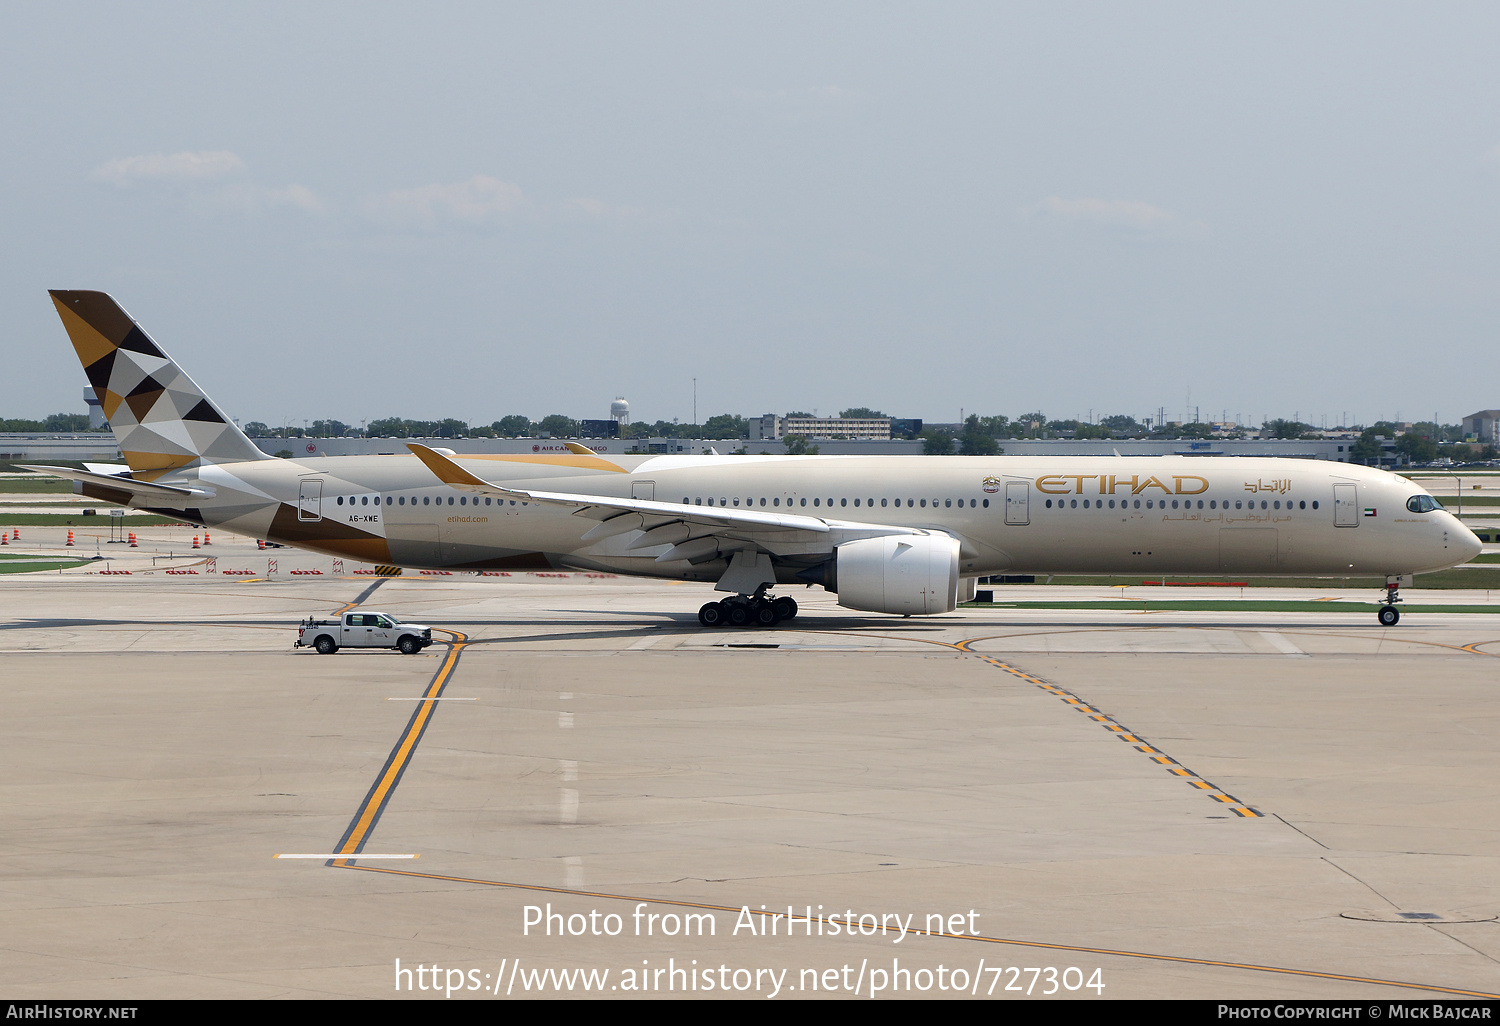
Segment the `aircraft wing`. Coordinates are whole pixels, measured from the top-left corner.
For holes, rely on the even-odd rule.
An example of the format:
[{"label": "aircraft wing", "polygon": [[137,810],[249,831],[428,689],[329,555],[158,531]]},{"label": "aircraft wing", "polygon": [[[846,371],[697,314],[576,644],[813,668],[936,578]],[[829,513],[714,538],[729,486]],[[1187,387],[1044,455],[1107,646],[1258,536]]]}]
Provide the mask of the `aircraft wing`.
[{"label": "aircraft wing", "polygon": [[16,464],[22,469],[96,485],[114,490],[128,493],[133,497],[142,500],[141,505],[180,507],[195,505],[201,498],[211,496],[212,492],[202,489],[164,485],[137,480],[125,475],[99,473],[64,467]]},{"label": "aircraft wing", "polygon": [[673,548],[658,559],[691,558],[705,545],[691,546],[694,541],[727,535],[753,542],[826,549],[853,538],[927,533],[908,527],[839,521],[798,514],[764,512],[747,509],[697,505],[608,496],[513,488],[483,480],[469,472],[451,459],[423,445],[411,443],[407,447],[444,483],[451,487],[505,499],[573,507],[578,514],[601,522],[582,535],[582,541],[591,542],[634,531],[647,532],[631,548],[642,548],[671,543]]}]

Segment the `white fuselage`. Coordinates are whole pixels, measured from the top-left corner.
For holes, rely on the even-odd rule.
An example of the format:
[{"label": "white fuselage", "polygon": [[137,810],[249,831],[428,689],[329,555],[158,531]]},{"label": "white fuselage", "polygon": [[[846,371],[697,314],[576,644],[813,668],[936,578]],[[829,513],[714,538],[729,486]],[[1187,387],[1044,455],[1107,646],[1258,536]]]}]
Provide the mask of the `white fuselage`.
[{"label": "white fuselage", "polygon": [[[896,526],[949,534],[961,541],[960,570],[964,577],[1006,573],[1270,575],[1403,575],[1451,567],[1478,554],[1479,541],[1442,508],[1418,513],[1407,501],[1427,494],[1401,477],[1379,470],[1322,461],[1211,457],[872,457],[660,456],[654,457],[454,456],[454,462],[477,477],[511,488],[788,514],[822,519],[832,528],[827,534],[756,532],[753,544],[778,562],[778,579],[791,580],[865,525]],[[563,506],[476,495],[441,483],[412,455],[245,462],[202,467],[182,477],[213,492],[191,511],[206,523],[307,548],[379,562],[422,568],[578,568],[694,580],[718,580],[725,561],[658,560],[678,537],[640,548],[642,530],[583,540],[601,520]]]}]

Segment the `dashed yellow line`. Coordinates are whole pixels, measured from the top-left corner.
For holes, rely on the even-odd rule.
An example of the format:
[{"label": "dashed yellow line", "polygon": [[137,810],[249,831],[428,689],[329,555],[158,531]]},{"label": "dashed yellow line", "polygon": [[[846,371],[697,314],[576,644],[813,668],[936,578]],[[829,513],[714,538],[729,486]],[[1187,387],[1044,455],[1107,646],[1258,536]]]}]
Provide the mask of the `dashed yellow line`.
[{"label": "dashed yellow line", "polygon": [[1079,711],[1088,713],[1091,719],[1176,776],[1186,778],[1201,790],[1209,792],[1209,797],[1229,805],[1232,811],[1243,818],[1262,818],[1264,814],[1198,776],[1167,755],[1136,736],[1127,728],[1069,691],[995,657],[974,651],[971,646],[976,642],[990,639],[976,638],[947,645],[960,651],[975,655],[982,660],[1055,696]]},{"label": "dashed yellow line", "polygon": [[[1080,711],[1098,713],[1085,702],[1066,690],[996,658],[973,650],[971,646],[980,641],[1004,639],[1032,634],[1088,633],[1097,631],[1101,628],[1072,628],[1062,631],[1027,632],[969,639],[956,643],[951,643],[922,638],[902,638],[898,640],[914,641],[951,648],[977,656],[984,661],[1061,698]],[[1243,818],[1263,818],[1264,814],[1235,798],[1154,749],[1140,748],[1142,752],[1161,754],[1162,758],[1155,759],[1178,777],[1192,778],[1189,782],[1202,790],[1214,792],[1211,797],[1230,804],[1231,810]],[[1462,646],[1420,639],[1381,636],[1382,643],[1392,642],[1437,647],[1484,656],[1500,658],[1500,653],[1485,651],[1481,646],[1500,644],[1500,639],[1481,641]],[[1105,714],[1090,716],[1123,740],[1133,743],[1141,740]],[[1328,631],[1292,631],[1285,632],[1298,635],[1363,638],[1368,636]],[[1195,628],[1206,630],[1239,630],[1235,628],[1209,626]],[[1107,631],[1119,630],[1119,628],[1102,628]],[[1175,627],[1147,629],[1183,629]]]}]

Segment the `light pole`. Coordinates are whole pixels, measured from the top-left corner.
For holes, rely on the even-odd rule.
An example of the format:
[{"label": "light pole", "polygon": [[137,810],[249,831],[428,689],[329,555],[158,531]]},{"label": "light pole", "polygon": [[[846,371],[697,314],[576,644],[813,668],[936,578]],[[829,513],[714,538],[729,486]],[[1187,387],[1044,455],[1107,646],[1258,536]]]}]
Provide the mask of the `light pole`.
[{"label": "light pole", "polygon": [[1462,515],[1462,488],[1461,477],[1455,473],[1450,473],[1447,475],[1455,478],[1457,490],[1457,509],[1455,514],[1461,521]]}]

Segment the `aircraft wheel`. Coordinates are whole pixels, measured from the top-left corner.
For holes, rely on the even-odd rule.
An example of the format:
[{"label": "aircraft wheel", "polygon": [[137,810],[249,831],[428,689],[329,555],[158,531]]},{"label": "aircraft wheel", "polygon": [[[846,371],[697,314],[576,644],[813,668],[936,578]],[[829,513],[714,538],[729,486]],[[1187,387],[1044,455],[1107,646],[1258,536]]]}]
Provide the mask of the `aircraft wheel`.
[{"label": "aircraft wheel", "polygon": [[409,635],[401,637],[398,643],[398,648],[401,653],[409,655],[419,653],[422,647],[418,639]]},{"label": "aircraft wheel", "polygon": [[726,615],[727,622],[730,626],[739,627],[746,627],[751,622],[751,613],[748,607],[743,603],[736,602],[729,605]]},{"label": "aircraft wheel", "polygon": [[324,635],[318,637],[313,645],[319,654],[332,654],[336,653],[338,646],[331,637]]},{"label": "aircraft wheel", "polygon": [[776,603],[760,603],[752,611],[752,619],[755,626],[765,628],[772,628],[781,620]]},{"label": "aircraft wheel", "polygon": [[1381,625],[1388,627],[1396,625],[1398,623],[1400,616],[1399,610],[1393,605],[1386,605],[1381,608],[1378,614],[1378,618]]},{"label": "aircraft wheel", "polygon": [[710,602],[702,606],[697,614],[701,626],[710,628],[722,626],[726,618],[725,610],[719,602]]},{"label": "aircraft wheel", "polygon": [[774,599],[774,606],[778,614],[780,620],[791,620],[797,615],[798,609],[797,603],[790,597],[785,596]]}]

